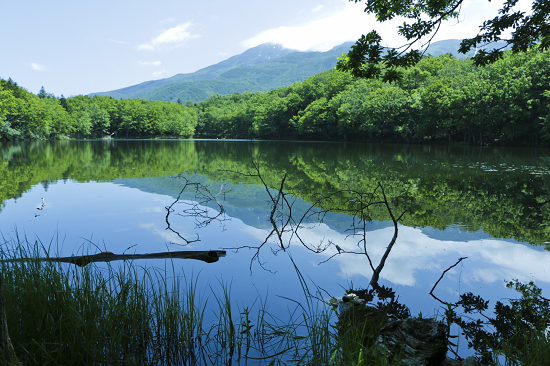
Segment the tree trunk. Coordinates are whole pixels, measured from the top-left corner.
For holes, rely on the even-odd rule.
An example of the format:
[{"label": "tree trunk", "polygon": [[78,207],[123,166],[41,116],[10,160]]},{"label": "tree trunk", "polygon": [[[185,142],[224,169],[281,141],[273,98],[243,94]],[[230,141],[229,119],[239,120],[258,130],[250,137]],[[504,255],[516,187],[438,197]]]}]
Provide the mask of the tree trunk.
[{"label": "tree trunk", "polygon": [[2,292],[2,279],[0,276],[0,365],[4,366],[17,366],[21,365],[17,358],[12,344],[9,336],[7,324],[7,319],[4,306],[4,302]]}]

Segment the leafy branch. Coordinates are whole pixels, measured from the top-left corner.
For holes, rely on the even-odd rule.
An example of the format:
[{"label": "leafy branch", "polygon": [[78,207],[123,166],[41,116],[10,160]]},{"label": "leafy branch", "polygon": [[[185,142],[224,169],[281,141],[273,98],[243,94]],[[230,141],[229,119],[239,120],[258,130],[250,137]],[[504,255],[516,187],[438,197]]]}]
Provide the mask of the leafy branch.
[{"label": "leafy branch", "polygon": [[[440,1],[422,0],[404,1],[366,0],[364,12],[375,15],[378,22],[384,22],[399,17],[412,20],[397,27],[397,34],[405,38],[405,44],[399,47],[382,47],[382,38],[375,29],[366,35],[362,35],[348,53],[339,59],[336,68],[342,71],[350,71],[353,76],[365,78],[380,78],[384,81],[390,82],[399,80],[402,76],[399,68],[412,66],[419,62],[428,49],[433,39],[440,29],[442,22],[452,19],[459,21],[463,0],[444,0]],[[479,66],[490,64],[503,57],[503,50],[511,46],[512,53],[524,52],[531,48],[537,48],[542,51],[550,49],[550,3],[545,0],[533,0],[530,16],[519,10],[513,10],[519,0],[506,0],[499,11],[499,15],[491,19],[484,21],[477,36],[463,40],[458,51],[465,54],[475,47],[474,63]],[[479,48],[498,41],[505,42],[503,46],[496,48],[489,52]],[[411,49],[419,43],[419,49]],[[503,36],[509,31],[510,37]],[[357,3],[361,0],[348,0]]]}]

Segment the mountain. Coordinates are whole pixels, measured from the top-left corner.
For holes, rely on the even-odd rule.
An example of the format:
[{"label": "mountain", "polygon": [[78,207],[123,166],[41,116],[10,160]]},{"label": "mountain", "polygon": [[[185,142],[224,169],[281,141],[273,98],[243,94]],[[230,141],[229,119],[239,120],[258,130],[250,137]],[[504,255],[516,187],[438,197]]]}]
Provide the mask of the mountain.
[{"label": "mountain", "polygon": [[[443,54],[449,53],[458,58],[461,59],[474,56],[476,51],[472,50],[466,54],[459,54],[458,51],[460,44],[462,40],[458,39],[452,39],[448,40],[438,41],[430,45],[426,53],[436,57]],[[478,48],[488,51],[505,46],[505,42],[498,42]]]},{"label": "mountain", "polygon": [[175,101],[179,100],[184,101],[191,100],[195,102],[205,99],[214,94],[226,94],[262,91],[267,91],[277,88],[287,86],[295,82],[304,80],[309,77],[335,66],[337,59],[343,52],[347,52],[353,43],[349,41],[326,52],[302,52],[283,48],[281,45],[265,44],[255,47],[219,63],[188,74],[179,74],[169,78],[141,83],[133,86],[107,92],[94,93],[89,95],[107,95],[116,98],[140,98],[152,100]]},{"label": "mountain", "polygon": [[90,96],[97,95],[107,95],[118,99],[125,98],[143,98],[143,95],[147,93],[167,85],[175,83],[190,82],[200,80],[211,80],[232,69],[244,67],[252,67],[278,58],[297,51],[284,48],[280,45],[268,44],[262,44],[214,65],[208,66],[193,73],[183,74],[178,74],[172,77],[158,80],[148,81],[133,86],[106,92],[91,93]]},{"label": "mountain", "polygon": [[[333,68],[342,53],[347,53],[354,42],[348,42],[324,52],[303,52],[287,49],[280,45],[272,44],[262,44],[214,65],[199,70],[193,73],[179,74],[169,78],[145,82],[132,86],[112,91],[95,93],[89,95],[107,95],[118,99],[123,98],[137,98],[175,102],[179,99],[184,102],[188,100],[196,102],[206,99],[214,94],[226,94],[265,91],[287,86],[298,81],[302,81],[327,69]],[[456,39],[433,42],[426,53],[435,56],[450,53],[460,58],[470,57],[474,55],[474,50],[465,56],[457,53],[461,40]],[[485,48],[490,49],[502,46],[498,43]]]}]

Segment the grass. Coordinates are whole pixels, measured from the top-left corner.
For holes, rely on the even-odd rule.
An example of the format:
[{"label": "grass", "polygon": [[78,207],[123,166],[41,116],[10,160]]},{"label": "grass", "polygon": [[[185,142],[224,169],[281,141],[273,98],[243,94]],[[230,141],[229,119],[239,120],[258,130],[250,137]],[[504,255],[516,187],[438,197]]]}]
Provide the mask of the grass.
[{"label": "grass", "polygon": [[[0,247],[0,268],[4,284],[3,292],[10,336],[19,359],[26,365],[235,365],[324,364],[332,352],[334,335],[330,324],[334,322],[334,313],[320,301],[316,307],[304,307],[298,302],[290,303],[288,319],[279,319],[269,313],[267,300],[257,299],[246,307],[240,306],[231,297],[231,285],[221,283],[222,291],[213,291],[208,301],[201,302],[204,289],[198,289],[197,276],[186,277],[179,274],[172,282],[167,280],[167,270],[143,268],[132,262],[100,266],[92,264],[82,268],[67,264],[36,260],[49,254],[40,242],[30,243],[24,238],[5,242]],[[29,258],[24,261],[9,261],[17,258]],[[210,313],[206,313],[206,309],[215,309]]]},{"label": "grass", "polygon": [[[524,335],[516,334],[512,337],[517,337],[521,338],[521,343],[523,347],[519,349],[510,345],[512,343],[506,344],[499,351],[494,361],[494,365],[505,366],[522,366],[526,365],[531,366],[542,366],[550,364],[550,339],[546,334],[535,330],[533,330],[528,334]],[[505,357],[508,355],[514,355],[509,357]]]},{"label": "grass", "polygon": [[[115,265],[77,267],[70,264],[36,260],[49,254],[42,243],[19,239],[0,244],[0,269],[4,285],[3,292],[10,336],[19,360],[25,365],[287,365],[399,365],[399,359],[390,360],[378,343],[377,331],[366,321],[341,320],[337,325],[335,311],[317,296],[312,296],[309,283],[295,265],[297,278],[304,292],[304,300],[288,299],[288,310],[285,318],[278,318],[269,311],[268,300],[258,298],[250,304],[241,305],[231,297],[231,284],[219,282],[222,290],[198,288],[198,276],[179,275],[169,281],[167,275],[176,269],[141,268],[137,263],[127,262]],[[495,359],[495,364],[510,365],[546,365],[550,359],[550,347],[547,335],[532,332],[524,341],[525,348],[517,359]],[[369,317],[361,311],[351,317]],[[509,354],[504,346],[498,353]],[[18,258],[29,258],[24,261],[9,261]],[[205,294],[208,290],[212,293],[207,299]],[[353,323],[363,326],[348,326]]]}]

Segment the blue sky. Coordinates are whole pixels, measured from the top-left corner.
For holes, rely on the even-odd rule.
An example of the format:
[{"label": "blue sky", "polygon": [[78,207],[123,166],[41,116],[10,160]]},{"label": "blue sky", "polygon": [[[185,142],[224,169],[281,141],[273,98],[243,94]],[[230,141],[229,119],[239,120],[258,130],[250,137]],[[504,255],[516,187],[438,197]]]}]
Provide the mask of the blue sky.
[{"label": "blue sky", "polygon": [[[381,24],[375,22],[374,17],[363,12],[364,5],[342,0],[298,0],[256,1],[244,0],[222,1],[158,0],[154,2],[137,0],[51,1],[24,0],[20,1],[3,1],[0,7],[0,77],[5,79],[9,77],[35,94],[44,86],[47,92],[67,96],[113,90],[151,80],[169,77],[179,73],[189,73],[221,61],[262,43],[269,42],[279,43],[290,49],[324,51],[344,42],[354,40],[374,29],[379,30],[388,46],[399,46],[402,41],[395,34],[396,27],[402,20]],[[453,22],[443,27],[435,40],[462,38],[475,35],[482,20],[495,16],[501,1],[466,0],[462,9],[460,23]],[[527,9],[530,3],[523,0]]]}]

